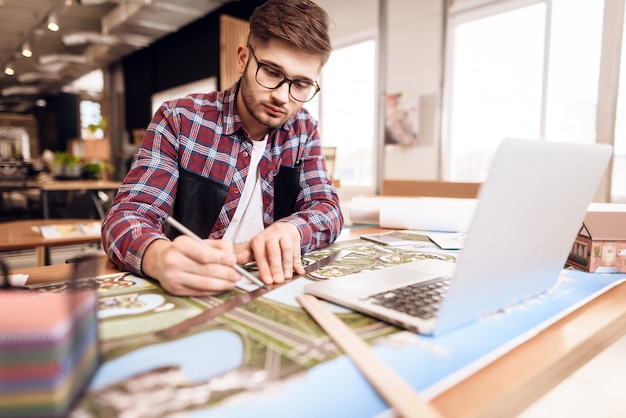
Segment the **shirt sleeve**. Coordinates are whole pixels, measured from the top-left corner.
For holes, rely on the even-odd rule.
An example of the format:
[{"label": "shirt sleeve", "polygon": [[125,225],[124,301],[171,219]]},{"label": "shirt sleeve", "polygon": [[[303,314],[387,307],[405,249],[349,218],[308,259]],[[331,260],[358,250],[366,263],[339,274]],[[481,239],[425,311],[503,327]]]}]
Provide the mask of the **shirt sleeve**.
[{"label": "shirt sleeve", "polygon": [[124,181],[107,212],[102,228],[102,240],[105,251],[111,260],[122,269],[138,274],[142,274],[141,265],[143,254],[148,246],[155,240],[165,238],[164,222],[176,195],[176,185],[178,178],[178,165],[177,161],[178,149],[177,135],[179,123],[177,116],[164,104],[156,113],[148,127],[139,150]]},{"label": "shirt sleeve", "polygon": [[316,123],[309,119],[305,124],[308,134],[301,157],[302,166],[300,182],[301,188],[296,201],[296,212],[281,220],[293,223],[301,233],[301,249],[303,254],[327,246],[336,240],[341,231],[344,221],[340,207],[340,202],[337,191],[328,172],[322,152],[320,138]]}]

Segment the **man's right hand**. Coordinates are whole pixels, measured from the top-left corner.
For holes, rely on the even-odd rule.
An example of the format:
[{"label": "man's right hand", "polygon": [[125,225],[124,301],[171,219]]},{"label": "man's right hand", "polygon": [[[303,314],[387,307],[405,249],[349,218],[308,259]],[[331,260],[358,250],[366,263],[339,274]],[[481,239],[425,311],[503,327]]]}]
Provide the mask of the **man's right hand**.
[{"label": "man's right hand", "polygon": [[145,252],[142,261],[142,270],[146,275],[159,281],[163,289],[173,294],[181,296],[204,296],[216,294],[232,289],[241,278],[240,274],[231,267],[236,263],[236,257],[233,251],[233,245],[230,241],[222,240],[206,240],[204,245],[189,237],[182,235],[171,241],[160,239],[151,243]]}]

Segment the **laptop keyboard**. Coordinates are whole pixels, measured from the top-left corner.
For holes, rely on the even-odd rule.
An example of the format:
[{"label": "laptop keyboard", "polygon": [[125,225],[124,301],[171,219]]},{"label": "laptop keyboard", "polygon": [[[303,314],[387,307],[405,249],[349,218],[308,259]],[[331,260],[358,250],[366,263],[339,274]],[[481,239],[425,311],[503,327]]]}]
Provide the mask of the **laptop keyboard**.
[{"label": "laptop keyboard", "polygon": [[449,288],[450,282],[450,278],[440,278],[435,281],[431,281],[409,285],[371,295],[368,299],[373,303],[423,319],[430,319],[435,317]]}]

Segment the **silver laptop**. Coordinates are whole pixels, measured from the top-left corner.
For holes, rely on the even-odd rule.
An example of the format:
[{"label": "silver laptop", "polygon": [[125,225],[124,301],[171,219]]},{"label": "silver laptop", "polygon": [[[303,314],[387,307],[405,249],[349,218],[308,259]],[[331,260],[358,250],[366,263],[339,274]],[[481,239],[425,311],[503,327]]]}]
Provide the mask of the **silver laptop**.
[{"label": "silver laptop", "polygon": [[[612,148],[607,145],[591,145],[515,139],[504,139],[497,150],[486,180],[481,186],[476,209],[462,250],[456,263],[432,260],[424,260],[367,272],[363,272],[306,285],[305,292],[421,334],[438,334],[549,290],[555,283],[563,267],[589,204],[592,200],[612,154]],[[406,294],[408,285],[418,293],[411,302],[401,301],[401,293],[394,289],[401,288]]]}]

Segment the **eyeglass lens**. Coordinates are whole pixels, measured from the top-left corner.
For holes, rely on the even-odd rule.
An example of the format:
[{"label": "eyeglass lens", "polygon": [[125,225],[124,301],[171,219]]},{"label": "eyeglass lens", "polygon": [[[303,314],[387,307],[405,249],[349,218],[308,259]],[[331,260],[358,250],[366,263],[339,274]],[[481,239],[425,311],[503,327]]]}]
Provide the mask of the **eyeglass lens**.
[{"label": "eyeglass lens", "polygon": [[315,83],[304,80],[292,80],[286,77],[283,72],[266,64],[259,61],[250,45],[248,47],[257,64],[257,70],[255,76],[257,83],[263,87],[270,89],[276,89],[286,82],[289,84],[289,92],[292,98],[297,101],[304,102],[310,101],[316,94],[319,90],[319,86]]},{"label": "eyeglass lens", "polygon": [[283,73],[266,65],[259,65],[256,75],[256,81],[262,86],[269,89],[274,89],[279,87],[285,82],[289,82],[289,91],[291,96],[296,100],[302,102],[306,102],[312,99],[316,92],[315,86],[305,81],[291,80],[285,77]]}]

